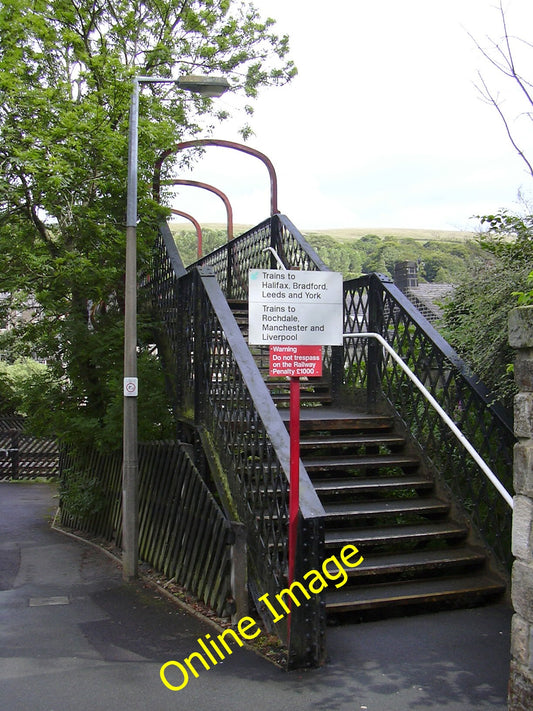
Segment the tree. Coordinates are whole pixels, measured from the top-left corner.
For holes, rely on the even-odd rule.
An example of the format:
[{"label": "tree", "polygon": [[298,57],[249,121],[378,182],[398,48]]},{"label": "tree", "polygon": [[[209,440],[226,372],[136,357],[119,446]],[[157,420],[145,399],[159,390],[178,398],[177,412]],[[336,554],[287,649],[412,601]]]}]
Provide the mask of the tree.
[{"label": "tree", "polygon": [[[519,215],[503,210],[479,218],[485,230],[478,239],[482,248],[496,260],[474,271],[460,283],[446,310],[446,336],[498,398],[510,408],[515,389],[509,370],[514,354],[507,342],[507,325],[509,312],[520,294],[525,303],[528,299],[528,278],[533,262],[533,215],[526,204],[525,214]],[[476,45],[497,75],[510,80],[509,88],[517,90],[518,117],[525,120],[528,132],[533,118],[533,84],[521,67],[531,67],[532,42],[511,35],[508,18],[500,0],[498,7],[502,30],[501,39],[489,39],[486,48],[474,39]],[[523,139],[519,137],[517,124],[510,115],[511,110],[494,90],[483,74],[479,73],[479,89],[486,101],[497,111],[511,144],[525,165],[530,176],[533,177],[533,162],[523,148]]]},{"label": "tree", "polygon": [[487,226],[488,230],[480,236],[479,241],[482,247],[503,260],[507,266],[515,265],[519,267],[533,264],[533,214],[521,216],[511,214],[505,209],[495,214],[480,217],[481,224]]},{"label": "tree", "polygon": [[[475,44],[489,64],[498,74],[511,80],[511,84],[517,92],[516,102],[518,119],[525,120],[528,134],[533,116],[533,83],[524,73],[524,68],[530,68],[533,57],[533,45],[530,41],[513,36],[509,30],[508,20],[501,0],[498,5],[502,31],[502,37],[496,40],[489,37],[487,46],[483,47],[480,42],[474,39]],[[530,176],[533,177],[533,159],[529,157],[523,148],[523,139],[518,137],[516,124],[510,116],[504,102],[494,90],[482,72],[479,72],[479,90],[482,96],[490,105],[494,107],[502,122],[507,136],[516,152],[524,163]]]},{"label": "tree", "polygon": [[445,313],[446,327],[445,335],[464,358],[468,361],[475,372],[507,407],[511,407],[515,389],[508,365],[514,360],[513,349],[508,345],[507,330],[508,315],[520,292],[525,295],[528,290],[528,278],[533,262],[533,215],[519,217],[503,211],[479,219],[489,228],[477,239],[483,249],[493,255],[493,260],[472,271],[457,287],[452,301],[447,305]]},{"label": "tree", "polygon": [[516,301],[515,292],[519,289],[525,288],[527,281],[527,270],[521,265],[505,264],[501,259],[472,271],[468,279],[463,280],[457,287],[452,300],[445,305],[445,324],[442,329],[443,335],[469,364],[473,372],[482,380],[492,393],[495,400],[499,401],[511,410],[515,388],[513,378],[509,368],[514,359],[513,349],[508,344],[508,322],[509,312]]},{"label": "tree", "polygon": [[[105,427],[106,415],[120,392],[128,117],[133,75],[172,77],[193,73],[226,75],[247,116],[253,111],[247,104],[263,86],[288,82],[296,71],[288,56],[288,39],[272,32],[273,19],[262,20],[253,5],[225,0],[6,0],[0,6],[0,256],[1,292],[9,292],[12,308],[35,299],[34,317],[13,329],[3,347],[14,357],[30,351],[53,361],[57,400],[63,412],[84,413],[89,439]],[[155,156],[178,140],[211,133],[215,124],[228,116],[210,99],[193,97],[164,85],[149,84],[140,96],[139,203],[139,259],[141,268],[153,238],[153,226],[164,212],[149,199]],[[140,359],[152,374],[159,369],[146,352]],[[151,339],[142,322],[139,328],[141,346]],[[165,171],[173,171],[172,161],[166,161]],[[58,428],[52,416],[47,425]],[[78,434],[67,424],[72,438]]]}]

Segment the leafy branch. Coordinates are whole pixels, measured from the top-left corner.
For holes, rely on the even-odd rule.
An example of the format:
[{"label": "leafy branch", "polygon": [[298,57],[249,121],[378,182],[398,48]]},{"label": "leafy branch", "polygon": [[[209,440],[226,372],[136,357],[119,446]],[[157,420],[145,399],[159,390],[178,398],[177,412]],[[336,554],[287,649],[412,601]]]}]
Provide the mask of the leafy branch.
[{"label": "leafy branch", "polygon": [[527,281],[527,285],[532,287],[529,291],[516,291],[511,294],[517,297],[517,306],[529,306],[533,305],[533,272],[532,270],[528,277]]}]

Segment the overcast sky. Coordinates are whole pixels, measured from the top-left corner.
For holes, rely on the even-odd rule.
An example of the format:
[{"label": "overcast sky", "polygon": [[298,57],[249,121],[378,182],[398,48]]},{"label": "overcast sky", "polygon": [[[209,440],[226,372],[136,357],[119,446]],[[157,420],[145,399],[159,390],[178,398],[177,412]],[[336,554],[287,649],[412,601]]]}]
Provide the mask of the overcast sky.
[{"label": "overcast sky", "polygon": [[[520,132],[526,108],[510,81],[493,72],[468,33],[484,46],[503,35],[497,0],[262,0],[254,0],[264,15],[276,18],[278,31],[290,35],[291,55],[300,73],[288,86],[266,90],[257,102],[252,125],[256,133],[247,143],[270,156],[278,174],[280,210],[301,229],[356,227],[391,227],[471,230],[478,226],[472,215],[490,213],[502,207],[519,210],[517,194],[520,189],[531,196],[533,181],[510,145],[496,110],[483,102],[476,88],[477,72],[481,71],[500,98],[513,125]],[[192,172],[180,176],[213,184],[230,197],[236,223],[258,223],[269,215],[269,186],[267,172],[259,161],[234,151],[211,147]],[[226,213],[219,198],[196,188],[182,188],[173,205],[204,222],[224,222]],[[504,0],[510,35],[533,42],[533,2],[529,0]],[[533,81],[533,50],[517,41],[517,61]],[[533,159],[533,133],[530,122],[519,137]],[[228,124],[215,133],[215,138],[241,140]],[[217,100],[222,108],[231,109],[233,98],[229,95]]]}]

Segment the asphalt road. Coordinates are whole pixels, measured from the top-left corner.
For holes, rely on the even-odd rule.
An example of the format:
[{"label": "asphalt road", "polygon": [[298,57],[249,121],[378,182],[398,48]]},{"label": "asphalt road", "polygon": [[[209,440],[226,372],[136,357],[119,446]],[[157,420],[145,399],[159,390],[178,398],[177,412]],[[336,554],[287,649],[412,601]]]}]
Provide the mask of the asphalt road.
[{"label": "asphalt road", "polygon": [[[0,711],[173,711],[180,708],[202,711],[310,711],[413,711],[505,711],[507,690],[511,609],[502,604],[470,610],[449,612],[385,621],[328,628],[329,664],[320,670],[285,673],[247,649],[236,648],[233,654],[209,670],[201,669],[179,692],[166,689],[160,678],[160,666],[170,660],[182,661],[198,648],[197,639],[215,631],[209,624],[187,613],[142,584],[123,585],[119,566],[101,552],[50,529],[50,518],[55,508],[54,491],[48,484],[0,484]],[[177,687],[183,680],[177,667],[169,670],[169,680]]]}]

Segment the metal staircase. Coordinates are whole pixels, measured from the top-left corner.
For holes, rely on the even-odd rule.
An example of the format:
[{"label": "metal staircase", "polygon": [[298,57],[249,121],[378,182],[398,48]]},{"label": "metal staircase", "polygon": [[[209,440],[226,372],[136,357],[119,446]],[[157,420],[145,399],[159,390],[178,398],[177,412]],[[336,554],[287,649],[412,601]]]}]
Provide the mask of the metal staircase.
[{"label": "metal staircase", "polygon": [[470,543],[468,525],[453,518],[449,501],[437,493],[434,481],[427,476],[419,459],[408,451],[406,441],[396,433],[392,418],[361,413],[325,412],[319,407],[305,416],[301,423],[301,452],[304,465],[309,474],[325,510],[325,554],[337,554],[346,543],[355,544],[364,556],[364,563],[350,572],[348,583],[340,589],[326,592],[327,613],[397,614],[400,607],[415,609],[479,603],[505,591],[504,580],[488,571],[486,551]]},{"label": "metal staircase", "polygon": [[[509,420],[447,343],[388,279],[375,273],[344,283],[344,346],[324,347],[323,378],[302,382],[300,493],[295,579],[318,567],[348,542],[358,546],[365,562],[350,572],[346,585],[310,597],[291,610],[289,632],[286,617],[273,629],[289,646],[289,668],[318,665],[325,659],[326,615],[351,615],[360,618],[437,607],[474,605],[504,592],[504,578],[492,572],[488,561],[497,560],[502,571],[509,570],[512,510],[474,460],[382,346],[366,334],[378,334],[412,371],[473,445],[502,485],[511,491],[513,432]],[[165,369],[170,396],[179,425],[178,438],[192,445],[198,470],[213,483],[226,514],[247,528],[249,590],[256,601],[262,593],[273,597],[287,585],[287,544],[290,444],[287,426],[288,382],[267,377],[267,350],[246,345],[248,270],[275,268],[279,259],[287,269],[317,270],[328,269],[286,216],[276,215],[185,269],[166,224],[159,233],[148,283],[156,319],[160,322],[157,348]]]},{"label": "metal staircase", "polygon": [[[473,542],[469,523],[452,515],[450,498],[439,488],[427,466],[409,444],[407,436],[392,416],[334,407],[329,377],[301,379],[300,449],[302,461],[324,509],[324,558],[339,554],[344,545],[353,543],[364,557],[364,564],[348,570],[348,582],[339,589],[327,589],[326,608],[329,616],[344,614],[361,619],[399,614],[400,612],[476,605],[495,598],[506,591],[505,579],[491,570],[486,548]],[[251,351],[283,420],[288,427],[288,379],[270,378],[268,347],[251,346]],[[244,338],[248,335],[247,302],[232,300],[230,306]]]}]

